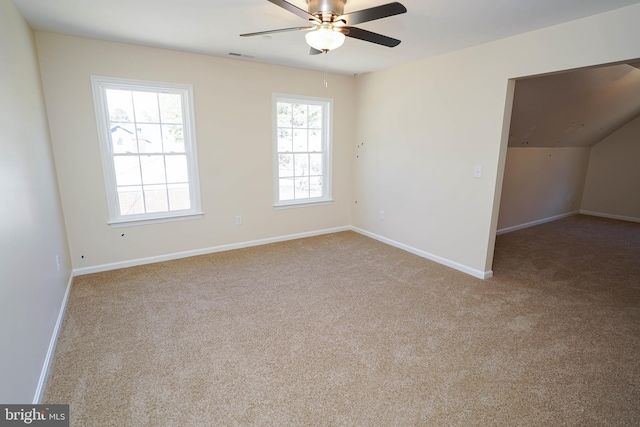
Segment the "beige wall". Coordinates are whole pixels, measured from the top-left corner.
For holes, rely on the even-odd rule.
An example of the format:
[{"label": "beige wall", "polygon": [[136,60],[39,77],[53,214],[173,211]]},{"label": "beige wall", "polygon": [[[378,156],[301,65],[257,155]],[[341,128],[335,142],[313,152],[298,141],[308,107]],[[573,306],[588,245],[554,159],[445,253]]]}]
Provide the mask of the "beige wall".
[{"label": "beige wall", "polygon": [[[48,130],[34,41],[32,32],[11,1],[0,1],[0,107],[0,201],[0,266],[2,273],[0,283],[0,403],[29,403],[39,398],[38,389],[40,376],[47,359],[48,350],[70,277],[71,269]],[[56,255],[59,259],[60,269],[56,266]]]},{"label": "beige wall", "polygon": [[[390,240],[445,260],[451,265],[479,276],[489,275],[492,262],[508,136],[509,111],[505,114],[512,101],[513,87],[510,79],[640,57],[640,44],[635,42],[640,36],[640,4],[441,56],[357,77],[357,142],[360,155],[354,167],[354,196],[358,201],[354,208],[353,225]],[[483,166],[483,177],[479,179],[472,176],[476,165]],[[385,211],[385,220],[379,220],[379,210]]]},{"label": "beige wall", "polygon": [[[353,152],[354,84],[352,77],[329,75],[329,88],[324,87],[323,73],[173,51],[36,32],[37,44],[69,242],[74,268],[79,269],[294,234],[348,226],[352,201],[351,182],[351,157]],[[202,203],[205,214],[202,219],[119,228],[107,226],[107,207],[90,80],[92,75],[192,84],[194,88],[196,126]],[[334,98],[333,203],[318,206],[275,210],[273,206],[271,96],[273,92]],[[235,215],[243,215],[243,225],[235,226]]]},{"label": "beige wall", "polygon": [[584,189],[581,210],[594,214],[640,221],[640,117],[638,117],[593,147]]},{"label": "beige wall", "polygon": [[498,223],[497,227],[498,231],[533,223],[542,222],[551,218],[579,211],[580,207],[589,160],[590,148],[508,148],[505,167]]}]

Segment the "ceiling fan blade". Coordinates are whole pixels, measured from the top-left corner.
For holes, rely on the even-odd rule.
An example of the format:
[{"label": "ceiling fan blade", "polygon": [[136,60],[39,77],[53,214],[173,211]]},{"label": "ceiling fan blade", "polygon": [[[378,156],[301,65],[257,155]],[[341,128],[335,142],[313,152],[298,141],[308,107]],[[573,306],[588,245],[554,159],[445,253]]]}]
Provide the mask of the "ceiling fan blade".
[{"label": "ceiling fan blade", "polygon": [[398,2],[394,2],[383,5],[349,13],[337,17],[335,21],[342,20],[348,25],[354,25],[379,19],[400,14],[408,12],[405,6]]},{"label": "ceiling fan blade", "polygon": [[309,55],[316,55],[324,53],[323,51],[315,49],[316,48],[311,47],[310,50]]},{"label": "ceiling fan blade", "polygon": [[294,31],[309,30],[316,28],[315,26],[306,26],[302,27],[293,27],[280,29],[272,30],[257,32],[250,33],[240,34],[241,37],[248,37],[264,35],[272,34],[277,33]]},{"label": "ceiling fan blade", "polygon": [[369,31],[354,27],[343,26],[339,30],[345,34],[345,36],[354,38],[378,44],[389,47],[394,47],[400,44],[402,42],[400,40]]},{"label": "ceiling fan blade", "polygon": [[310,14],[306,11],[284,0],[267,0],[270,2],[286,10],[299,16],[304,19],[315,22],[320,22],[316,17]]}]

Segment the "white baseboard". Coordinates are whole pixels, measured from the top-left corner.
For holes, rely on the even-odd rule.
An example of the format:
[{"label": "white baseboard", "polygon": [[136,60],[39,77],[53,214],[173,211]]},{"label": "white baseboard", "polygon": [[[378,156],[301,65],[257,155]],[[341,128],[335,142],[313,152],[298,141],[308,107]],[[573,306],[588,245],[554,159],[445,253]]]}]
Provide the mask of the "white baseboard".
[{"label": "white baseboard", "polygon": [[351,227],[352,230],[366,236],[398,248],[438,263],[457,270],[483,280],[493,276],[492,270],[485,271],[481,271],[456,262],[412,247],[387,238],[356,227]]},{"label": "white baseboard", "polygon": [[572,216],[582,213],[582,211],[573,211],[566,213],[562,214],[522,224],[501,229],[496,231],[496,235],[504,234],[510,232],[523,229],[553,221]]},{"label": "white baseboard", "polygon": [[74,276],[73,271],[70,275],[64,296],[60,308],[58,316],[52,335],[41,373],[33,400],[33,404],[40,404],[43,398],[50,369],[53,359],[57,342],[66,311],[66,308]]},{"label": "white baseboard", "polygon": [[160,262],[219,252],[250,247],[321,235],[351,230],[406,251],[481,279],[491,278],[493,274],[491,270],[481,271],[447,259],[409,246],[353,226],[343,226],[334,228],[294,234],[250,241],[193,250],[157,256],[75,269],[72,273],[76,276],[124,268]]},{"label": "white baseboard", "polygon": [[637,218],[625,216],[610,214],[597,212],[585,210],[580,210],[579,213],[581,214],[600,217],[611,219],[613,219],[634,222],[640,222],[640,218]]},{"label": "white baseboard", "polygon": [[224,245],[162,255],[125,261],[82,268],[74,269],[74,276],[82,275],[136,266],[166,261],[219,252],[256,246],[315,236],[351,230],[349,226],[348,226],[313,231],[250,241]]}]

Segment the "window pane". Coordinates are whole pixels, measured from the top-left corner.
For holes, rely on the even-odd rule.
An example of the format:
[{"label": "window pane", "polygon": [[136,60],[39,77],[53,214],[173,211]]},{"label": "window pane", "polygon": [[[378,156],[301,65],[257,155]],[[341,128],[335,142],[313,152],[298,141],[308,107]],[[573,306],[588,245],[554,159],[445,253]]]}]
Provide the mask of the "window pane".
[{"label": "window pane", "polygon": [[116,122],[132,122],[134,118],[131,91],[126,90],[106,89],[106,95],[108,108],[109,120]]},{"label": "window pane", "polygon": [[170,155],[165,157],[167,182],[170,183],[183,183],[188,182],[188,172],[187,159],[186,155]]},{"label": "window pane", "polygon": [[113,153],[123,154],[126,153],[137,153],[137,140],[134,126],[130,124],[121,124],[117,125],[112,125],[110,130]]},{"label": "window pane", "polygon": [[172,94],[160,93],[159,96],[160,111],[160,115],[162,123],[172,123],[177,124],[182,123],[182,99],[181,95],[177,94]]},{"label": "window pane", "polygon": [[299,128],[303,128],[307,127],[307,105],[303,104],[292,104],[293,118],[293,127]]},{"label": "window pane", "polygon": [[167,190],[165,185],[154,185],[150,186],[145,186],[144,190],[146,209],[147,213],[156,212],[164,212],[168,211]]},{"label": "window pane", "polygon": [[[104,167],[110,223],[172,217],[171,211],[179,211],[178,215],[200,213],[200,194],[193,190],[198,188],[197,160],[195,156],[195,135],[191,121],[185,122],[186,118],[192,114],[190,98],[193,94],[191,85],[138,81],[123,79],[91,76],[97,116],[103,122],[100,128],[106,131],[100,138]],[[291,130],[292,111],[289,105],[284,107],[289,116],[289,130]],[[292,135],[289,150],[292,151]]]},{"label": "window pane", "polygon": [[331,189],[325,185],[331,178],[323,175],[330,169],[330,159],[327,155],[331,143],[330,135],[324,127],[330,125],[327,114],[331,106],[331,100],[322,100],[314,98],[299,97],[295,95],[285,95],[281,98],[276,94],[274,110],[276,124],[275,135],[275,153],[277,165],[274,171],[274,178],[278,191],[278,199],[277,204],[285,205],[296,204],[313,198],[308,202],[316,202],[330,197]]},{"label": "window pane", "polygon": [[163,147],[165,153],[185,153],[184,134],[184,129],[182,125],[162,125],[162,135],[164,143]]},{"label": "window pane", "polygon": [[168,184],[169,205],[171,211],[182,210],[187,210],[191,208],[190,196],[189,189],[189,185],[185,183],[185,184]]},{"label": "window pane", "polygon": [[118,186],[127,185],[137,185],[141,184],[140,164],[139,166],[138,156],[117,156],[113,158],[116,181]]},{"label": "window pane", "polygon": [[309,146],[308,150],[311,152],[322,152],[322,133],[321,129],[309,129],[309,136],[308,140]]},{"label": "window pane", "polygon": [[293,177],[293,154],[279,154],[279,177]]},{"label": "window pane", "polygon": [[157,93],[151,92],[133,92],[133,98],[135,117],[135,122],[147,122],[158,123],[159,119],[158,98]]},{"label": "window pane", "polygon": [[295,176],[309,176],[309,154],[295,154],[294,160],[294,164]]},{"label": "window pane", "polygon": [[142,182],[147,185],[150,184],[163,184],[166,182],[165,177],[164,156],[160,155],[155,155],[151,156],[140,156],[140,161],[142,168]]},{"label": "window pane", "polygon": [[322,187],[322,177],[311,177],[310,180],[310,197],[321,197],[323,196]]},{"label": "window pane", "polygon": [[307,130],[299,130],[297,129],[293,131],[293,150],[296,152],[305,152],[308,150],[307,143]]},{"label": "window pane", "polygon": [[290,127],[292,120],[292,113],[291,104],[278,102],[277,105],[277,127]]},{"label": "window pane", "polygon": [[295,178],[295,199],[309,198],[309,179],[305,177],[306,178]]},{"label": "window pane", "polygon": [[318,105],[308,105],[308,122],[307,126],[310,128],[322,128],[322,106]]},{"label": "window pane", "polygon": [[294,199],[294,178],[285,178],[283,179],[279,179],[279,200],[283,201],[284,200],[290,200]]},{"label": "window pane", "polygon": [[141,153],[161,153],[163,150],[160,125],[154,124],[137,124],[138,146]]},{"label": "window pane", "polygon": [[322,154],[310,154],[309,157],[310,158],[309,165],[310,175],[322,175]]},{"label": "window pane", "polygon": [[292,132],[290,129],[280,128],[278,130],[278,152],[289,152],[293,151],[292,138]]},{"label": "window pane", "polygon": [[144,202],[142,194],[142,187],[138,186],[133,187],[117,187],[120,213],[122,215],[128,215],[144,213]]}]

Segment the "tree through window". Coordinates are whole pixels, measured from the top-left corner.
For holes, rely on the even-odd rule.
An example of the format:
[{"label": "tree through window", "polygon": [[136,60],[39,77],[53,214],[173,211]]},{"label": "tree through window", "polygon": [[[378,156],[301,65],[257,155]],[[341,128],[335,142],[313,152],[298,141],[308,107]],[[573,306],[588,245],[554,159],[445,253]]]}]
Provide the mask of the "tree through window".
[{"label": "tree through window", "polygon": [[110,223],[166,219],[201,214],[198,182],[195,139],[193,126],[192,91],[190,86],[97,77],[92,77],[108,198]]},{"label": "tree through window", "polygon": [[331,199],[330,154],[331,133],[330,120],[332,100],[286,95],[274,95],[275,171],[276,205],[285,205],[327,201]]}]

